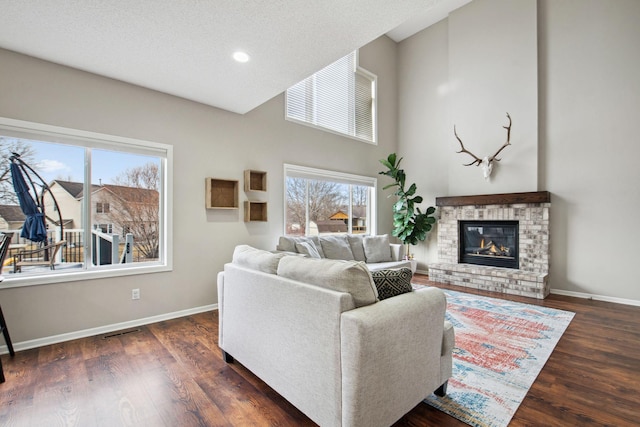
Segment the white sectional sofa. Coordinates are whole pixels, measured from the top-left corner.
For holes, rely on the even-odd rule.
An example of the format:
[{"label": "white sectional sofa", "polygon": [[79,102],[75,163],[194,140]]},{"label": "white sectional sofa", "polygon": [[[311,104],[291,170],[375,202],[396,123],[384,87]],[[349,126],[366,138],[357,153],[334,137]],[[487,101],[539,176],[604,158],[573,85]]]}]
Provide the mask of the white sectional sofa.
[{"label": "white sectional sofa", "polygon": [[374,427],[391,425],[433,392],[443,395],[452,370],[453,328],[445,319],[446,300],[443,292],[437,288],[409,289],[398,295],[379,301],[376,285],[364,262],[318,259],[263,251],[246,246],[240,246],[235,249],[233,262],[227,264],[218,275],[219,345],[227,362],[236,360],[255,374],[320,426]]},{"label": "white sectional sofa", "polygon": [[404,248],[401,244],[390,243],[388,235],[380,235],[372,236],[356,234],[336,234],[334,235],[313,236],[305,237],[281,236],[275,250],[280,251],[298,253],[314,258],[363,261],[371,271],[384,269],[405,267],[412,268],[409,260],[403,260]]}]

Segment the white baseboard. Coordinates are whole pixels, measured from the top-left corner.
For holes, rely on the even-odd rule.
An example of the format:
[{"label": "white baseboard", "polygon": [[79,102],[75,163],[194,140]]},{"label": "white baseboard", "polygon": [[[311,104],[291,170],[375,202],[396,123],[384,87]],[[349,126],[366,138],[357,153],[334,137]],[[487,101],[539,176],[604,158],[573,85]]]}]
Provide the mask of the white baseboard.
[{"label": "white baseboard", "polygon": [[554,294],[574,297],[592,300],[602,301],[635,306],[640,306],[640,301],[636,300],[621,298],[593,294],[578,292],[570,291],[559,289],[551,289],[550,293]]},{"label": "white baseboard", "polygon": [[[218,309],[218,303],[204,306],[138,319],[130,321],[77,331],[15,343],[13,345],[15,351],[20,351],[44,346],[86,337],[93,336],[149,324],[214,310]],[[0,354],[8,354],[8,347],[4,345],[0,347]]]},{"label": "white baseboard", "polygon": [[[621,298],[600,295],[578,292],[568,291],[560,289],[551,289],[550,293],[554,294],[574,297],[592,300],[602,301],[635,306],[640,306],[640,301],[636,300]],[[416,273],[423,274],[428,274],[428,270],[416,270]]]}]

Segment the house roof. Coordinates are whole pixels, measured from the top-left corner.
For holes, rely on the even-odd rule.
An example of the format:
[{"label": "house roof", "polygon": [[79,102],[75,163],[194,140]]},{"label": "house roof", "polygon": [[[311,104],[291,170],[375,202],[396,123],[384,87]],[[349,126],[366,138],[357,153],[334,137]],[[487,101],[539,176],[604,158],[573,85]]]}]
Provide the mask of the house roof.
[{"label": "house roof", "polygon": [[159,193],[155,190],[147,189],[106,184],[98,188],[107,190],[122,200],[127,202],[136,203],[157,203]]},{"label": "house roof", "polygon": [[[353,218],[366,218],[366,206],[352,206],[352,214]],[[328,218],[331,220],[339,220],[348,219],[348,214],[343,210],[339,210]]]},{"label": "house roof", "polygon": [[[127,202],[148,203],[156,203],[158,199],[158,192],[154,190],[108,184],[98,185],[92,184],[91,188],[91,192],[94,193],[101,191],[108,191],[122,200]],[[58,180],[53,181],[61,186],[66,191],[76,199],[82,199],[84,183]]]},{"label": "house roof", "polygon": [[[54,180],[54,183],[57,183],[59,185],[72,196],[77,199],[83,198],[83,183],[77,182],[66,181],[58,180]],[[94,185],[91,187],[99,187]]]},{"label": "house roof", "polygon": [[0,205],[0,217],[4,218],[5,221],[10,222],[19,222],[25,220],[25,216],[21,209],[19,205]]}]

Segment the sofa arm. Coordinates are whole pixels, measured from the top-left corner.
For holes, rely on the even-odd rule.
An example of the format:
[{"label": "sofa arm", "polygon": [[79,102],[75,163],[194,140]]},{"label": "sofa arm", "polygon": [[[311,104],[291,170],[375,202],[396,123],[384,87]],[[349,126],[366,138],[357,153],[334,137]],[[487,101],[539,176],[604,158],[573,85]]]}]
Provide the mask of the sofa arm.
[{"label": "sofa arm", "polygon": [[222,313],[224,305],[224,300],[223,302],[224,294],[224,272],[219,272],[217,275],[217,288],[218,310],[218,318],[219,324],[218,335],[219,346],[223,348],[223,333],[222,335],[223,327],[222,323],[223,321],[223,315]]},{"label": "sofa arm", "polygon": [[404,245],[400,244],[391,243],[390,246],[391,256],[393,261],[399,261],[403,259],[404,255]]},{"label": "sofa arm", "polygon": [[348,311],[341,315],[341,341],[343,426],[364,425],[391,425],[409,411],[441,385],[441,358],[444,335],[446,300],[444,293],[435,287],[416,292],[412,292],[386,299],[375,304]]}]

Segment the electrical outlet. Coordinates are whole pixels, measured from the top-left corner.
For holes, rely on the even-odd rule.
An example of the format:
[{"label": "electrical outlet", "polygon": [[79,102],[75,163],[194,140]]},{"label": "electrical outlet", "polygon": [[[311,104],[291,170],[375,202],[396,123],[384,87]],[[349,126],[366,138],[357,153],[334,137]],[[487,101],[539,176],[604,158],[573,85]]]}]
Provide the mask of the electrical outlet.
[{"label": "electrical outlet", "polygon": [[131,296],[132,300],[139,300],[140,298],[140,289],[135,288],[137,289],[132,289],[132,291]]}]

